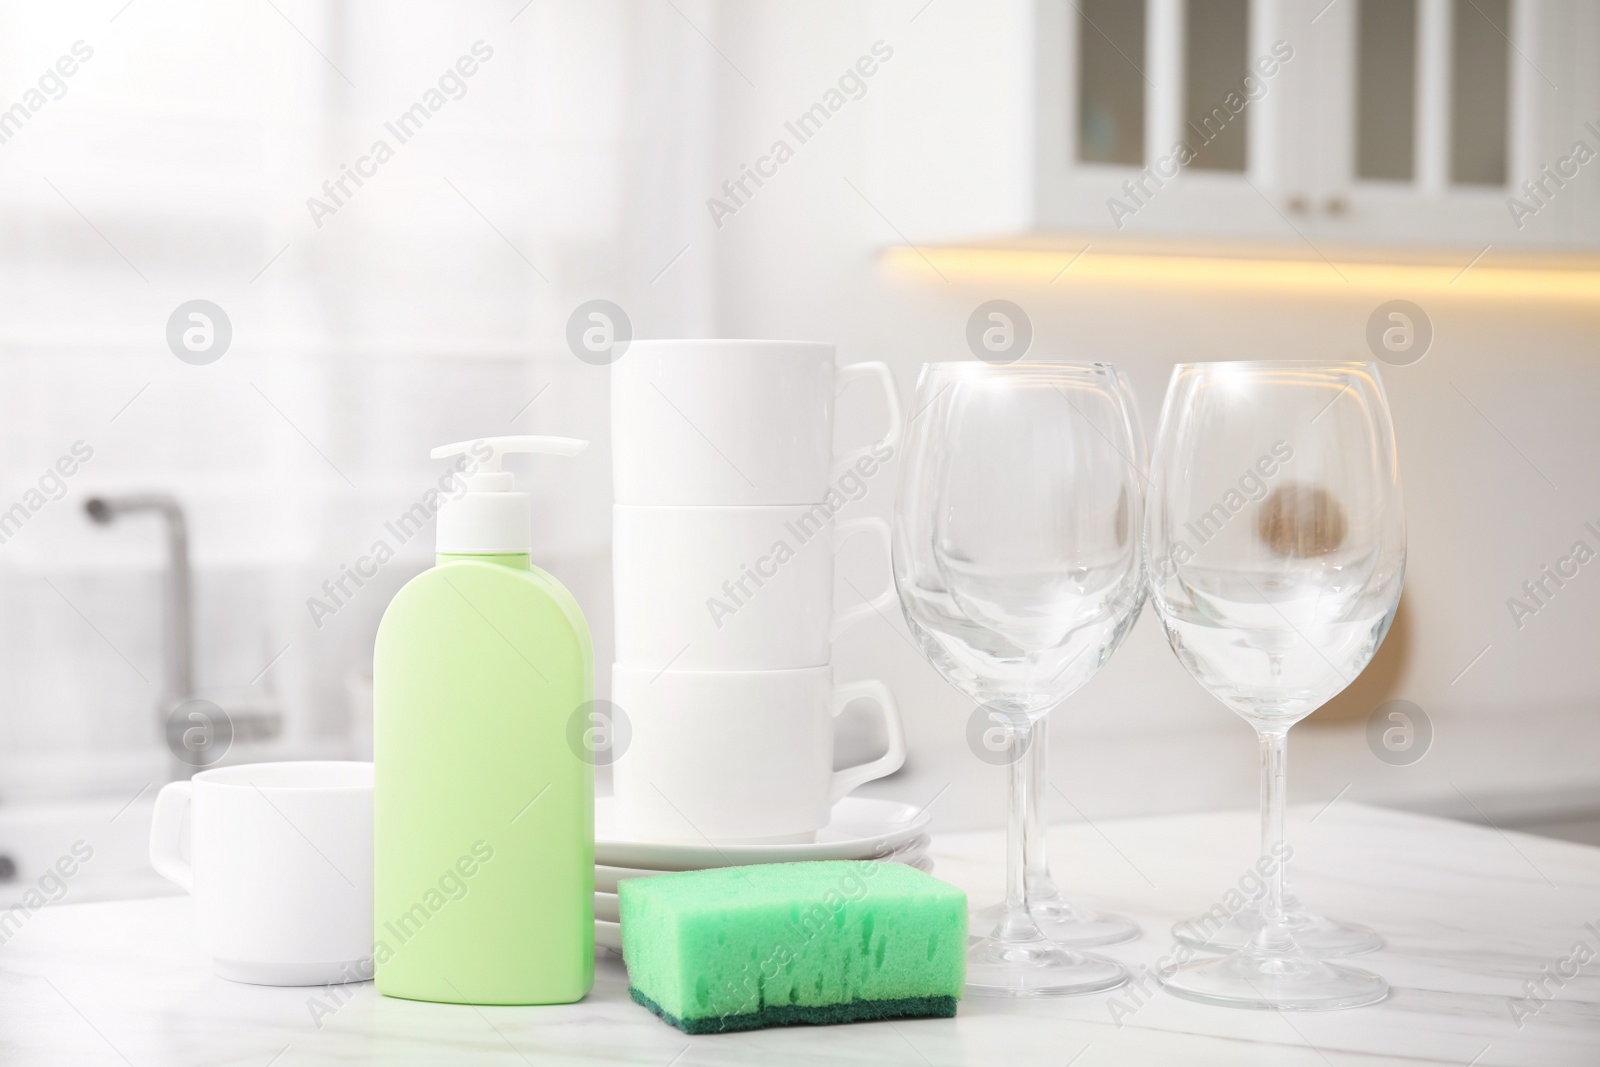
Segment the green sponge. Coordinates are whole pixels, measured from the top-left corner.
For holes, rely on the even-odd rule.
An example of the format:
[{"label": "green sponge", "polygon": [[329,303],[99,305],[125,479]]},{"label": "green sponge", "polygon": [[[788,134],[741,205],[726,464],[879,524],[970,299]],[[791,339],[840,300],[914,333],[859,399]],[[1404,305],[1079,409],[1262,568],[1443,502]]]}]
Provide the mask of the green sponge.
[{"label": "green sponge", "polygon": [[905,865],[874,861],[823,861],[736,867],[661,875],[619,883],[623,950],[633,999],[688,1034],[713,1033],[801,1023],[822,1024],[905,1016],[953,1016],[964,985],[967,925],[966,897],[962,891]]}]

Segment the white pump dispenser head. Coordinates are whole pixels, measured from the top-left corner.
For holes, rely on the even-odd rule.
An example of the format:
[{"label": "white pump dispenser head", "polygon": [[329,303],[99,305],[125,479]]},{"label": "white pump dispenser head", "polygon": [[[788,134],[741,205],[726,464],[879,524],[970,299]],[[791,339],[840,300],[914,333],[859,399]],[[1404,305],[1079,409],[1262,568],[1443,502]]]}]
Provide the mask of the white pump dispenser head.
[{"label": "white pump dispenser head", "polygon": [[467,491],[442,506],[437,517],[437,553],[446,554],[480,555],[528,553],[531,549],[530,495],[515,491],[514,474],[501,469],[502,456],[509,453],[535,453],[574,457],[587,447],[588,441],[554,436],[514,435],[489,437],[434,448],[429,455],[436,460],[460,455],[474,457],[479,465],[465,476]]}]

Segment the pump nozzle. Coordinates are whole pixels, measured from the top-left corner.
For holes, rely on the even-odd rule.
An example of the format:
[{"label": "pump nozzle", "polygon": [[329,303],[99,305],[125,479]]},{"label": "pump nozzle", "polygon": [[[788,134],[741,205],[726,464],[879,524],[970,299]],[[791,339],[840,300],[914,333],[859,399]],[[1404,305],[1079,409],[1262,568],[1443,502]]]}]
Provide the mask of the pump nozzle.
[{"label": "pump nozzle", "polygon": [[556,436],[510,435],[481,438],[433,448],[429,455],[435,459],[466,455],[476,461],[476,469],[466,476],[466,492],[441,507],[438,524],[438,551],[442,554],[499,554],[528,552],[531,540],[527,494],[514,492],[515,476],[501,467],[502,456],[512,453],[546,454],[574,457],[588,447],[588,441]]},{"label": "pump nozzle", "polygon": [[576,456],[588,446],[588,441],[564,437],[532,435],[509,435],[483,438],[436,447],[430,453],[431,458],[438,459],[469,454],[478,460],[477,470],[467,477],[468,490],[481,492],[510,491],[514,485],[514,476],[502,470],[501,461],[505,454],[549,454],[567,457]]}]

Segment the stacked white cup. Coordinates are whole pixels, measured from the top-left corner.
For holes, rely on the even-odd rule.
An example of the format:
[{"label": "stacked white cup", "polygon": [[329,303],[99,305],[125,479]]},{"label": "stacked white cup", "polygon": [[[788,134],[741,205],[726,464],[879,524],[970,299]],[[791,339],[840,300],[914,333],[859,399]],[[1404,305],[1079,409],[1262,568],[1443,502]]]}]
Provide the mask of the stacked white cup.
[{"label": "stacked white cup", "polygon": [[[849,625],[894,604],[888,525],[880,518],[834,519],[841,506],[861,493],[898,446],[902,423],[894,380],[886,365],[874,362],[836,368],[834,345],[808,342],[730,340],[635,340],[612,368],[611,398],[614,486],[614,577],[616,645],[612,700],[630,725],[629,744],[613,761],[617,816],[623,831],[650,840],[806,841],[828,823],[832,806],[857,786],[897,770],[905,760],[904,732],[894,695],[880,680],[835,683],[830,665],[832,641]],[[833,450],[834,397],[849,383],[866,377],[882,383],[889,411],[889,429],[879,442],[838,457]],[[869,763],[833,771],[833,719],[856,698],[871,698],[886,723],[889,751]],[[833,605],[834,555],[844,542],[864,533],[882,543],[884,586],[870,601],[838,611]]]}]

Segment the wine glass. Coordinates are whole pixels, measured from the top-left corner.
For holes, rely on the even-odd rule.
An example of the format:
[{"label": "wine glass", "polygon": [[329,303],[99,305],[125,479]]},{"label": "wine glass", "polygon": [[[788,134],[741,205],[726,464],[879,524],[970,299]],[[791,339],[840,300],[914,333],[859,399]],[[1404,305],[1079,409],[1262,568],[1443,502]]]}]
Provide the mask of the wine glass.
[{"label": "wine glass", "polygon": [[1152,602],[1178,659],[1204,687],[1256,729],[1262,756],[1262,871],[1267,885],[1249,941],[1226,957],[1169,967],[1159,975],[1167,990],[1190,999],[1233,1006],[1308,1010],[1353,1007],[1383,1000],[1389,987],[1375,974],[1317,959],[1298,944],[1283,905],[1284,813],[1286,739],[1289,728],[1346,687],[1369,663],[1390,627],[1400,596],[1405,559],[1405,534],[1397,455],[1387,401],[1376,367],[1369,363],[1273,361],[1187,364],[1176,367],[1166,396],[1153,459],[1145,532]]},{"label": "wine glass", "polygon": [[[1027,756],[1035,765],[1031,773],[1039,787],[1028,794],[1026,876],[1028,881],[1030,910],[1046,937],[1060,944],[1076,947],[1089,947],[1118,944],[1139,938],[1141,931],[1136,922],[1119,915],[1091,911],[1071,903],[1060,890],[1050,873],[1047,849],[1048,824],[1045,815],[1051,783],[1048,770],[1048,717],[1041,717],[1033,726],[1034,735]],[[1138,476],[1141,492],[1147,484],[1148,456],[1145,432],[1131,384],[1120,370],[1115,371],[1129,422],[1132,450],[1125,458]],[[1004,903],[986,911],[981,918],[991,924],[1001,919]],[[1133,627],[1145,600],[1142,585],[1127,628]]]},{"label": "wine glass", "polygon": [[1138,540],[1142,503],[1128,417],[1115,370],[1109,364],[964,362],[925,364],[918,385],[897,492],[893,547],[896,586],[908,625],[921,649],[945,679],[988,711],[1008,735],[1010,792],[1006,902],[991,931],[968,949],[968,989],[975,993],[1010,996],[1061,995],[1110,989],[1128,980],[1128,970],[1114,961],[1075,952],[1046,938],[1029,910],[1030,888],[1026,873],[1029,798],[1039,787],[1029,750],[1035,723],[1097,672],[1129,630],[1144,591],[1142,560]]}]

